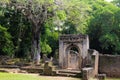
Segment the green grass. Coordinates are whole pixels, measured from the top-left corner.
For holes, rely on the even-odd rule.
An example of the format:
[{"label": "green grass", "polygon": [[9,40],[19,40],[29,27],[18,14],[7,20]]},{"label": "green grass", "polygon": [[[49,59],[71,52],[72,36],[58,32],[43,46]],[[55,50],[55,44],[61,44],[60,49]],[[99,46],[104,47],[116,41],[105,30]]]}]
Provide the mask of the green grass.
[{"label": "green grass", "polygon": [[46,78],[32,75],[21,74],[17,74],[5,73],[0,73],[0,80],[48,80]]},{"label": "green grass", "polygon": [[41,76],[29,74],[20,74],[6,73],[0,73],[0,80],[81,80],[77,78],[66,77],[62,77],[48,76]]},{"label": "green grass", "polygon": [[[65,77],[61,77],[47,76],[42,76],[27,74],[19,74],[5,73],[0,73],[0,80],[80,80],[82,79],[76,78]],[[120,80],[120,78],[108,78],[105,80]],[[93,80],[97,80],[95,79],[90,79]]]},{"label": "green grass", "polygon": [[120,78],[108,78],[105,80],[120,80]]}]

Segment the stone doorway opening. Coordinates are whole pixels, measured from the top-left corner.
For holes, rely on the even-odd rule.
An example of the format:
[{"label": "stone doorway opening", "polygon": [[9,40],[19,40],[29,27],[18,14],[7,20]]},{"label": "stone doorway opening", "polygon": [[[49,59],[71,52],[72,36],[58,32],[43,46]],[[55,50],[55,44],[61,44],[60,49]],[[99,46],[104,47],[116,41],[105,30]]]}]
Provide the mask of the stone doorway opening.
[{"label": "stone doorway opening", "polygon": [[72,46],[68,47],[67,52],[67,65],[68,63],[67,69],[72,69],[79,70],[79,58],[80,54],[79,56],[80,51],[78,50],[77,46],[73,45],[75,46],[71,45]]},{"label": "stone doorway opening", "polygon": [[83,63],[84,63],[86,58],[88,54],[89,44],[88,36],[86,35],[78,34],[80,35],[68,34],[66,35],[61,35],[59,39],[59,66],[61,69],[65,69],[78,70],[76,71],[83,69],[81,68],[85,66],[84,65]]}]

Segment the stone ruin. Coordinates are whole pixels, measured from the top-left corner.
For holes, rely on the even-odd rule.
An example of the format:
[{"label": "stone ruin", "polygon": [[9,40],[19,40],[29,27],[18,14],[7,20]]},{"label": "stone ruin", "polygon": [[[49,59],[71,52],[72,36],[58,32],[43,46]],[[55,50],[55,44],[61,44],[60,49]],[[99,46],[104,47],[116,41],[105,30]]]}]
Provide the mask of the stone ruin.
[{"label": "stone ruin", "polygon": [[95,50],[89,49],[89,40],[88,35],[83,35],[81,34],[77,35],[71,34],[67,34],[69,35],[64,35],[60,36],[59,41],[59,65],[60,69],[72,70],[77,71],[81,71],[83,72],[83,76],[86,78],[83,80],[88,80],[86,79],[90,76],[94,76],[98,74],[98,57],[99,55],[97,51]]},{"label": "stone ruin", "polygon": [[71,35],[64,35],[60,36],[59,41],[59,66],[63,69],[70,69],[81,70],[83,66],[84,67],[85,66],[84,63],[83,63],[88,54],[89,44],[89,40],[87,35],[80,35],[82,34],[78,35],[74,35],[70,34]]},{"label": "stone ruin", "polygon": [[[81,34],[77,35],[71,34],[66,34],[68,35],[63,35],[59,37],[59,57],[57,54],[58,54],[58,50],[55,52],[57,52],[55,60],[56,59],[57,59],[56,62],[52,62],[54,58],[49,59],[46,55],[44,55],[43,60],[45,64],[46,65],[42,65],[42,67],[38,66],[32,66],[31,64],[21,63],[21,61],[16,61],[16,58],[15,61],[17,62],[13,63],[11,62],[15,62],[13,61],[15,60],[8,57],[0,56],[0,68],[19,68],[18,67],[22,70],[19,71],[19,69],[17,72],[23,73],[23,72],[27,71],[29,73],[38,73],[48,75],[62,75],[73,76],[82,72],[82,76],[78,75],[79,77],[83,77],[83,80],[87,80],[91,77],[93,77],[97,76],[99,79],[100,80],[104,80],[106,76],[111,77],[120,77],[120,55],[107,55],[99,54],[99,52],[95,50],[91,49],[89,49],[89,39],[87,35],[83,35]],[[8,72],[8,70],[2,70],[0,69],[0,72],[5,71],[3,72]],[[99,73],[103,73],[102,74],[98,74],[98,69],[99,71]],[[58,63],[58,58],[59,60],[59,66]],[[98,61],[99,63],[99,68],[98,65]],[[17,71],[12,71],[12,72],[16,72]],[[28,67],[24,67],[24,66],[28,66]],[[51,64],[54,63],[54,65]],[[29,67],[30,65],[32,67]],[[62,73],[62,74],[59,73],[63,72]],[[25,71],[23,71],[24,69]]]}]

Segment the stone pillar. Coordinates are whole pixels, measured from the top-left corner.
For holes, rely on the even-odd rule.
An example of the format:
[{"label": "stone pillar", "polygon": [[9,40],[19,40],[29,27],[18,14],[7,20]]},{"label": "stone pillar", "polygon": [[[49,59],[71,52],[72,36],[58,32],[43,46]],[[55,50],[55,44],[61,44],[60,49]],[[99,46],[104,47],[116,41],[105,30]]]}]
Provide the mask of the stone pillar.
[{"label": "stone pillar", "polygon": [[89,79],[93,77],[93,68],[83,68],[82,71],[82,80],[91,80]]},{"label": "stone pillar", "polygon": [[50,76],[55,75],[53,71],[55,70],[55,68],[52,64],[52,62],[50,62],[46,61],[44,67],[44,75],[46,75]]},{"label": "stone pillar", "polygon": [[106,76],[106,74],[98,74],[97,76],[98,80],[105,80]]},{"label": "stone pillar", "polygon": [[93,54],[92,55],[93,63],[94,71],[93,75],[95,76],[98,75],[98,69],[99,59],[99,55],[98,51],[94,50]]},{"label": "stone pillar", "polygon": [[64,48],[63,41],[59,40],[59,67],[62,68],[63,66],[63,60],[64,54],[63,56],[64,52]]}]

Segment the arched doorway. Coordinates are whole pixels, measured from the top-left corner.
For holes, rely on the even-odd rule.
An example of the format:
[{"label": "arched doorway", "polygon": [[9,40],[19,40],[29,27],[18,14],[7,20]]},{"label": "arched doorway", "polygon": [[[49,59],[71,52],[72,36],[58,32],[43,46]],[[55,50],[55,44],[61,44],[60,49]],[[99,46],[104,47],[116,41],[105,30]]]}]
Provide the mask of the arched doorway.
[{"label": "arched doorway", "polygon": [[77,69],[81,70],[81,68],[83,65],[85,57],[87,57],[89,46],[89,40],[87,35],[77,34],[79,35],[71,34],[67,34],[65,35],[61,35],[59,38],[59,67],[62,69],[68,69],[66,68],[71,69],[69,68],[73,69]]},{"label": "arched doorway", "polygon": [[79,48],[75,45],[71,44],[73,45],[70,45],[67,49],[67,69],[76,69],[76,70],[80,69],[80,64],[81,66],[80,61],[80,52]]}]

